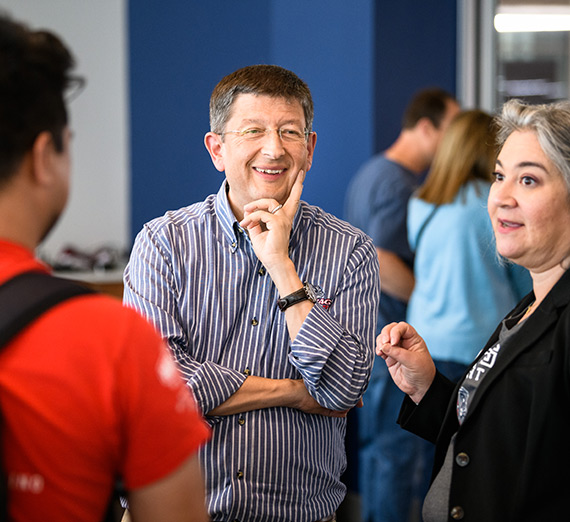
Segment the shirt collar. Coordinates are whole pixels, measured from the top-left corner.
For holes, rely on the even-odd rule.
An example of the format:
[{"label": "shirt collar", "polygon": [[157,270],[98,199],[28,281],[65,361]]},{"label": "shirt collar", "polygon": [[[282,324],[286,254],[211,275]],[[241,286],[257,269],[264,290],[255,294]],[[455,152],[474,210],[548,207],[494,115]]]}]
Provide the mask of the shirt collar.
[{"label": "shirt collar", "polygon": [[8,279],[21,272],[33,270],[37,271],[50,272],[51,270],[48,266],[36,258],[33,252],[23,245],[10,241],[4,239],[0,239],[0,283]]}]

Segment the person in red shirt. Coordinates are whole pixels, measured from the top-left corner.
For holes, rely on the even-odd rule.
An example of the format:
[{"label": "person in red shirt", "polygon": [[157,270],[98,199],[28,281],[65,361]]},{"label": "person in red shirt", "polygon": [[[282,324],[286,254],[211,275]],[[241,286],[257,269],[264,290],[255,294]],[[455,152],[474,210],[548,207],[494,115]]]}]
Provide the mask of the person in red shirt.
[{"label": "person in red shirt", "polygon": [[[183,383],[170,353],[152,326],[132,310],[124,308],[118,300],[96,294],[78,296],[53,307],[17,335],[0,353],[0,410],[2,418],[1,447],[7,479],[10,521],[49,521],[100,522],[105,514],[115,478],[120,476],[126,488],[131,518],[136,522],[175,522],[208,520],[204,499],[204,486],[197,455],[198,448],[209,438],[210,430],[198,412],[191,393]],[[63,212],[69,194],[71,133],[68,124],[64,95],[75,79],[70,75],[74,59],[60,39],[50,32],[33,30],[2,15],[0,19],[0,284],[25,271],[49,272],[48,268],[35,258],[33,252]]]}]

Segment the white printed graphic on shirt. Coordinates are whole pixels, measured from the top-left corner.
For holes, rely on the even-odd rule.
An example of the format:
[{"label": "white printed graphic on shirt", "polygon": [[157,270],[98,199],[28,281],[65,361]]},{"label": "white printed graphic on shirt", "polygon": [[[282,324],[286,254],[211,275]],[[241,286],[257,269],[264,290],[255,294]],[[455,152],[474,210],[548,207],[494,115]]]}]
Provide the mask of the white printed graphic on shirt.
[{"label": "white printed graphic on shirt", "polygon": [[467,374],[463,383],[459,390],[457,400],[456,410],[459,423],[462,424],[467,414],[469,406],[470,400],[477,389],[480,382],[489,370],[495,365],[501,347],[498,342],[497,344],[488,349],[481,359],[475,364]]},{"label": "white printed graphic on shirt", "polygon": [[500,348],[500,344],[496,344],[495,346],[491,347],[477,363],[472,367],[471,371],[467,374],[466,379],[473,380],[477,382],[483,377],[485,373],[489,371],[495,364]]}]

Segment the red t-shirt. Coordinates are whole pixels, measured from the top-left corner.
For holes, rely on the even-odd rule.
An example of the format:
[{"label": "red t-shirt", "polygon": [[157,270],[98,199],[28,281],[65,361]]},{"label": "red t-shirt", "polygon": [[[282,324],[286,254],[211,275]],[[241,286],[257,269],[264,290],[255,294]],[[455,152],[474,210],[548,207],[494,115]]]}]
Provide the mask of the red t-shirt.
[{"label": "red t-shirt", "polygon": [[[4,425],[2,440],[5,465],[9,478],[10,513],[15,521],[50,520],[72,520],[76,522],[99,522],[104,514],[115,474],[122,476],[127,489],[140,488],[168,475],[186,460],[209,436],[209,429],[198,412],[189,389],[184,385],[170,354],[153,327],[134,311],[123,307],[118,300],[99,295],[89,295],[71,299],[51,309],[15,338],[0,354],[0,408]],[[22,271],[45,269],[28,250],[12,243],[0,241],[0,283]]]}]

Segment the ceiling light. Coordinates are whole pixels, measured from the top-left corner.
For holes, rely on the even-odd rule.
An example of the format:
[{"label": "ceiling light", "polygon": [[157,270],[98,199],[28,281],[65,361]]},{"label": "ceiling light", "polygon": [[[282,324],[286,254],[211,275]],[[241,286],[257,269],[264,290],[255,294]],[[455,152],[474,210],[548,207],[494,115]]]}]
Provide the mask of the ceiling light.
[{"label": "ceiling light", "polygon": [[570,6],[550,5],[536,6],[519,5],[515,6],[501,6],[497,8],[497,13],[494,19],[494,26],[497,32],[535,32],[570,31]]}]

